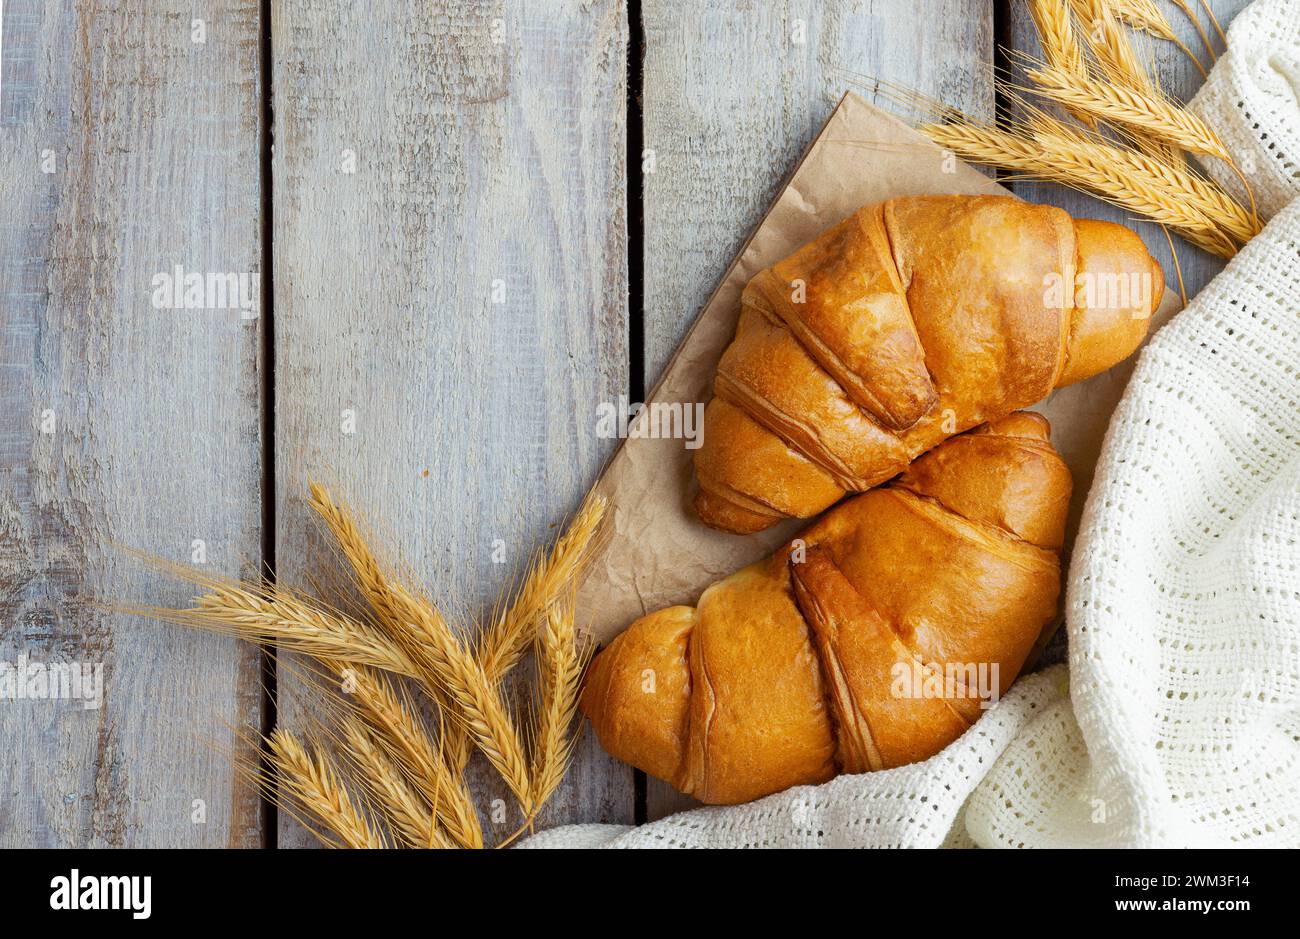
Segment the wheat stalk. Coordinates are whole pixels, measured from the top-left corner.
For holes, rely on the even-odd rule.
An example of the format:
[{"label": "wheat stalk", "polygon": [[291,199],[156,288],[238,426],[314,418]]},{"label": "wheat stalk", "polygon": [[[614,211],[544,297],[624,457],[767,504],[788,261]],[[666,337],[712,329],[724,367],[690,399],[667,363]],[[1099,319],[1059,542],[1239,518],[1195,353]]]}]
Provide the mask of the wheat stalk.
[{"label": "wheat stalk", "polygon": [[1232,158],[1218,135],[1197,116],[1160,96],[1146,94],[1130,88],[1075,75],[1053,67],[1030,69],[1027,73],[1039,93],[1076,111],[1114,123],[1137,133],[1143,133],[1192,152],[1209,155],[1231,163]]},{"label": "wheat stalk", "polygon": [[552,550],[532,564],[512,604],[498,616],[484,633],[478,645],[478,657],[489,680],[497,680],[512,668],[536,634],[536,626],[563,593],[577,583],[592,556],[608,508],[604,497],[592,494],[584,503]]},{"label": "wheat stalk", "polygon": [[1208,35],[1199,18],[1186,0],[1171,0],[1174,4],[1184,13],[1194,26],[1210,57],[1211,64],[1217,61],[1217,55]]},{"label": "wheat stalk", "polygon": [[358,714],[379,731],[378,742],[437,813],[439,822],[461,846],[474,848],[483,847],[482,833],[461,774],[449,767],[432,743],[411,702],[404,699],[383,675],[369,669],[344,666],[335,663],[334,668],[341,679],[347,700],[353,703]]},{"label": "wheat stalk", "polygon": [[1160,39],[1174,44],[1193,64],[1204,78],[1208,77],[1205,67],[1184,43],[1177,36],[1168,20],[1153,0],[1111,0],[1116,15],[1120,20],[1133,28],[1146,32]]},{"label": "wheat stalk", "polygon": [[1200,0],[1201,5],[1211,22],[1220,39],[1226,47],[1228,41],[1225,33],[1209,1],[1210,0]]},{"label": "wheat stalk", "polygon": [[[1045,60],[1051,67],[1080,78],[1087,78],[1087,67],[1083,52],[1074,33],[1070,11],[1066,0],[1029,0],[1029,7]],[[1095,127],[1094,118],[1086,112],[1077,111],[1066,105],[1072,114],[1087,126]]]},{"label": "wheat stalk", "polygon": [[1234,224],[1250,218],[1224,195],[1228,205],[1208,191],[1215,188],[1178,168],[1170,167],[1140,153],[1084,140],[1064,129],[1055,134],[1039,130],[1026,138],[1012,133],[970,124],[925,125],[920,129],[938,143],[975,161],[1004,166],[1085,190],[1176,229],[1190,241],[1221,256],[1230,258],[1237,247],[1224,232],[1230,219],[1224,216],[1227,209]]},{"label": "wheat stalk", "polygon": [[355,718],[344,720],[339,733],[341,748],[354,768],[356,777],[360,779],[396,834],[411,848],[450,848],[454,845],[436,825],[434,809],[412,790],[405,775],[379,743],[376,735]]},{"label": "wheat stalk", "polygon": [[590,646],[579,641],[575,626],[572,604],[562,608],[556,605],[549,610],[539,641],[540,712],[536,721],[535,738],[536,748],[532,777],[532,797],[534,803],[540,805],[550,797],[561,782],[575,742],[568,732],[576,715],[583,674],[590,655]]},{"label": "wheat stalk", "polygon": [[285,588],[273,585],[250,587],[233,582],[198,577],[182,567],[180,574],[191,582],[207,587],[208,592],[196,598],[194,607],[183,609],[151,607],[127,607],[124,611],[207,631],[215,632],[306,654],[319,659],[340,659],[412,677],[419,677],[419,668],[401,648],[350,617],[318,607]]},{"label": "wheat stalk", "polygon": [[[373,829],[367,817],[358,808],[322,750],[314,745],[310,750],[291,733],[277,728],[267,739],[269,759],[277,774],[280,798],[288,797],[306,814],[335,834],[343,846],[353,848],[386,848],[384,838]],[[329,839],[317,834],[325,844],[334,844]]]}]

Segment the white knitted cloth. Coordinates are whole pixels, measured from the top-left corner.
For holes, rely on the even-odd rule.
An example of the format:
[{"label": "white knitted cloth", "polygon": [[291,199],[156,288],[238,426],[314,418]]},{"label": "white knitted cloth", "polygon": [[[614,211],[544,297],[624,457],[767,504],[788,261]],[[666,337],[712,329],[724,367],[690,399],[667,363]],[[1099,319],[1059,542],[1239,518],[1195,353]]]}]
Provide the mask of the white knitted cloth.
[{"label": "white knitted cloth", "polygon": [[1075,548],[1068,584],[1069,678],[1061,665],[1024,679],[960,739],[930,761],[890,771],[838,778],[822,786],[796,788],[743,806],[693,810],[637,828],[595,825],[560,828],[531,838],[526,846],[801,847],[944,846],[1300,846],[1300,381],[1300,107],[1300,0],[1257,0],[1229,30],[1229,47],[1194,103],[1250,175],[1267,228],[1147,346],[1111,424]]},{"label": "white knitted cloth", "polygon": [[[1300,192],[1300,123],[1297,119],[1297,102],[1300,91],[1300,6],[1294,0],[1258,0],[1239,14],[1228,29],[1228,49],[1217,62],[1210,77],[1191,103],[1191,108],[1216,131],[1250,181],[1261,217],[1272,218]],[[1221,161],[1206,161],[1205,170],[1245,204],[1246,192],[1236,174]]]}]

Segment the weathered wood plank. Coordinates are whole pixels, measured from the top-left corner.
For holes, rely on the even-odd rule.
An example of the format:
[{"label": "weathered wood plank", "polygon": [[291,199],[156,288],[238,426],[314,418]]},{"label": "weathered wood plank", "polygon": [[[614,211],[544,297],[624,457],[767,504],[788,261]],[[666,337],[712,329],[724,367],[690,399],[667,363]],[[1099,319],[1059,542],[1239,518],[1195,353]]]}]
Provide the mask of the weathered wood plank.
[{"label": "weathered wood plank", "polygon": [[[386,533],[437,598],[455,603],[450,612],[485,613],[506,581],[522,573],[530,548],[554,536],[616,443],[595,436],[596,405],[626,392],[628,347],[624,163],[626,16],[621,1],[535,3],[513,0],[474,5],[413,0],[385,5],[382,16],[366,4],[327,0],[305,5],[278,0],[273,6],[275,130],[275,227],[278,564],[282,579],[302,583],[322,557],[300,498],[308,474],[321,474]],[[581,745],[569,778],[541,823],[632,819],[632,771],[613,762],[590,736]],[[506,792],[478,776],[483,812]],[[498,838],[519,824],[515,811],[490,830]],[[302,831],[287,824],[281,843],[302,843]]]},{"label": "weathered wood plank", "polygon": [[115,542],[225,574],[255,573],[260,557],[259,320],[236,309],[161,309],[154,306],[155,274],[245,272],[255,287],[260,266],[258,0],[169,0],[147,4],[105,4],[84,0],[9,0],[4,6],[0,138],[0,570],[0,662],[102,666],[102,703],[94,710],[70,700],[0,700],[0,846],[254,846],[261,842],[257,794],[237,781],[229,759],[237,744],[230,727],[257,727],[262,703],[257,649],[106,613],[94,601],[185,603],[192,592],[116,553]]},{"label": "weathered wood plank", "polygon": [[[646,48],[644,91],[644,142],[654,155],[654,171],[645,175],[645,364],[648,383],[653,384],[718,279],[846,88],[871,96],[864,75],[892,81],[954,104],[975,115],[992,117],[994,101],[992,81],[993,19],[991,6],[983,0],[936,0],[922,4],[899,0],[862,5],[844,0],[822,4],[717,2],[702,4],[672,0],[648,0],[644,5]],[[647,787],[648,818],[655,819],[691,804],[665,784],[651,779]]]},{"label": "weathered wood plank", "polygon": [[889,80],[962,106],[975,114],[992,115],[992,12],[985,0],[943,0],[922,5],[901,0],[864,5],[844,0],[821,4],[713,2],[706,4],[667,0],[645,2],[644,146],[654,154],[654,171],[645,174],[645,256],[646,376],[652,385],[727,266],[845,90],[851,88],[874,101],[867,76]]}]

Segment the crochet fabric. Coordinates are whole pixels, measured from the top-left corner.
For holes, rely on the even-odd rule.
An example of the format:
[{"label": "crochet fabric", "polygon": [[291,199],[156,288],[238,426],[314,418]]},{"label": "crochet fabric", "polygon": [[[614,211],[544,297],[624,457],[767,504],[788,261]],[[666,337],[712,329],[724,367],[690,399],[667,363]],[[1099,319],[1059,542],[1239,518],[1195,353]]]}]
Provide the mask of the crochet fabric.
[{"label": "crochet fabric", "polygon": [[1218,131],[1250,179],[1267,227],[1146,347],[1109,429],[1071,564],[1066,600],[1071,662],[1023,680],[958,741],[925,763],[793,789],[743,806],[693,810],[637,828],[592,825],[553,829],[525,842],[529,847],[1096,846],[1300,846],[1300,332],[1300,0],[1258,0],[1231,25],[1228,47],[1192,106]]}]

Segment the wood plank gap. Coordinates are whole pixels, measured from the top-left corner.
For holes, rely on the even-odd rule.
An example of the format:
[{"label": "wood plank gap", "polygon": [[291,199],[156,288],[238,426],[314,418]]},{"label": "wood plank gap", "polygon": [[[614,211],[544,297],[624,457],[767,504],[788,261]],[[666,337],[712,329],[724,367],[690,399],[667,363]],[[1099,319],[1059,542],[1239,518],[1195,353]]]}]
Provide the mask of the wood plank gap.
[{"label": "wood plank gap", "polygon": [[644,70],[645,38],[642,17],[641,0],[628,0],[627,87],[626,141],[627,151],[627,249],[629,308],[629,400],[641,402],[646,394],[644,307],[644,191],[642,96]]},{"label": "wood plank gap", "polygon": [[[1005,75],[1010,66],[1011,52],[1014,46],[1014,29],[1010,5],[1013,0],[995,0],[992,10],[993,22],[993,44],[990,56],[994,106],[994,126],[1002,128],[1011,113],[1007,97],[997,81],[999,75]],[[1011,174],[1000,167],[983,167],[992,178],[1007,185],[1006,178]]]},{"label": "wood plank gap", "polygon": [[[626,170],[628,178],[626,188],[629,341],[628,346],[628,401],[643,402],[646,394],[644,295],[645,287],[644,266],[644,142],[642,108],[645,44],[641,0],[627,0],[627,55]],[[642,770],[633,770],[633,822],[639,826],[647,821],[647,776]]]},{"label": "wood plank gap", "polygon": [[[628,401],[645,401],[646,390],[645,257],[645,203],[643,154],[645,138],[641,120],[641,90],[645,69],[646,37],[641,21],[641,0],[628,0],[628,112],[627,123],[628,153],[627,157],[628,189]],[[639,770],[632,770],[632,821],[638,825],[646,825],[646,774]]]},{"label": "wood plank gap", "polygon": [[1011,0],[995,0],[993,7],[993,43],[990,58],[993,80],[995,119],[996,125],[1001,126],[1010,111],[1004,90],[1000,87],[997,80],[999,76],[1006,75],[1010,65],[1011,51],[1014,42],[1011,13],[1009,6]]},{"label": "wood plank gap", "polygon": [[[261,76],[261,139],[260,143],[261,265],[262,328],[261,347],[261,404],[262,454],[261,497],[262,519],[261,544],[264,576],[274,583],[276,574],[275,375],[274,284],[274,252],[273,146],[274,130],[272,23],[271,0],[260,0],[260,34],[259,65]],[[259,769],[268,779],[272,769],[265,739],[276,727],[278,678],[276,658],[273,649],[266,647],[261,650],[262,710]],[[278,807],[272,793],[261,791],[263,847],[278,848]]]}]

